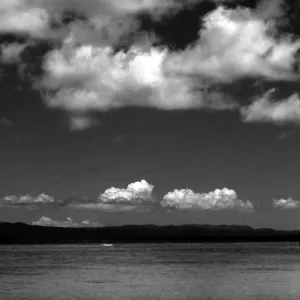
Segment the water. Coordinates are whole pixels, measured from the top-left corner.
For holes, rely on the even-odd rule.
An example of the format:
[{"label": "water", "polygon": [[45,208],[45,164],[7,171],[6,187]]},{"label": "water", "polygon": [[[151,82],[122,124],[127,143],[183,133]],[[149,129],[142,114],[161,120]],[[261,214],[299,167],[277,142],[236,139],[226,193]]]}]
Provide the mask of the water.
[{"label": "water", "polygon": [[166,299],[170,300],[185,299],[236,300],[272,299],[285,300],[300,299],[300,248],[291,244],[255,244],[184,244],[116,245],[112,247],[103,247],[99,245],[61,245],[15,246],[0,246],[0,300],[47,300],[86,299],[131,300]]}]

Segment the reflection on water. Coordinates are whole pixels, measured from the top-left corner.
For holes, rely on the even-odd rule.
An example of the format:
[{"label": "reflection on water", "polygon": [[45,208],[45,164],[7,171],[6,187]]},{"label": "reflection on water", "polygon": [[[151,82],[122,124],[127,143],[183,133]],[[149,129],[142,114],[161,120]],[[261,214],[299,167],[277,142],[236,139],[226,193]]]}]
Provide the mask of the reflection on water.
[{"label": "reflection on water", "polygon": [[138,244],[116,245],[112,247],[103,247],[99,245],[60,245],[26,246],[0,246],[0,300],[24,300],[39,299],[43,300],[94,299],[124,300],[129,299],[167,299],[171,300],[184,299],[194,300],[211,299],[218,299],[231,300],[240,299],[253,300],[257,299],[300,300],[300,248],[292,244],[277,243],[261,244],[156,244],[146,245]]}]

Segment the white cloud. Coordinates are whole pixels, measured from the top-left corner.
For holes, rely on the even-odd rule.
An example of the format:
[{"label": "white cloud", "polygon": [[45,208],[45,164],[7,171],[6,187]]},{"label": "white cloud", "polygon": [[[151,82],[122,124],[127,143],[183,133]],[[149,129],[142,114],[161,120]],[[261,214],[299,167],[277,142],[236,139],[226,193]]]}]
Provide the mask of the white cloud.
[{"label": "white cloud", "polygon": [[47,11],[38,6],[34,6],[28,5],[27,0],[2,0],[0,6],[0,32],[12,32],[24,34],[28,34],[34,37],[42,37],[46,30],[48,26],[50,17]]},{"label": "white cloud", "polygon": [[[47,38],[56,37],[62,34],[64,30],[55,30],[50,26],[52,20],[65,11],[73,11],[83,15],[93,24],[98,23],[110,23],[112,19],[121,19],[124,15],[127,21],[122,24],[134,22],[137,13],[144,11],[150,13],[155,17],[159,17],[165,13],[169,13],[203,0],[187,0],[182,2],[174,0],[128,0],[124,1],[114,0],[2,0],[0,6],[0,32],[11,32],[15,33],[28,34],[34,37],[43,38]],[[211,0],[217,2],[222,2],[222,0]],[[117,29],[122,31],[121,26]],[[115,24],[119,22],[112,22]]]},{"label": "white cloud", "polygon": [[[63,38],[71,29],[82,38],[86,33],[92,37],[101,35],[101,30],[110,30],[109,35],[120,34],[127,31],[125,27],[130,27],[132,31],[134,29],[130,24],[135,22],[135,13],[142,9],[151,9],[155,7],[151,3],[136,1],[126,1],[125,5],[120,1],[94,0],[2,0],[0,6],[0,32],[9,33],[25,34],[35,38],[45,39],[58,38]],[[75,11],[79,14],[83,14],[88,21],[85,23],[78,21],[74,22],[70,27],[61,23],[62,27],[60,29],[51,27],[51,21],[58,20],[64,11]],[[115,26],[120,23],[125,26]],[[124,20],[120,22],[121,21],[124,15]],[[91,29],[87,30],[88,26]]]},{"label": "white cloud", "polygon": [[[109,14],[111,15],[118,14],[116,15],[129,14],[135,14],[142,11],[147,11],[151,13],[159,15],[160,14],[185,7],[204,1],[205,0],[185,0],[181,1],[175,0],[128,0],[124,1],[114,0],[27,0],[27,3],[31,4],[32,6],[41,7],[50,11],[55,9],[68,10],[74,10],[79,11],[89,16],[101,15],[105,15]],[[218,3],[223,2],[228,2],[232,0],[212,0],[210,1]],[[25,2],[23,1],[19,0],[19,2]]]},{"label": "white cloud", "polygon": [[[129,106],[152,107],[163,110],[189,109],[207,107],[213,109],[233,109],[236,105],[220,92],[214,91],[207,93],[200,89],[206,85],[199,78],[195,80],[165,72],[165,60],[168,55],[168,50],[164,49],[152,48],[148,51],[133,46],[127,53],[121,51],[115,54],[111,48],[89,45],[74,47],[68,42],[60,49],[54,50],[47,56],[44,67],[46,75],[39,86],[51,92],[45,98],[46,104],[50,107],[59,107],[75,115],[82,114],[82,119],[77,120],[81,125],[88,126],[88,119],[84,113],[95,110],[104,111]],[[52,95],[51,91],[58,91]]]},{"label": "white cloud", "polygon": [[13,195],[9,195],[11,196],[6,196],[4,197],[4,201],[8,204],[15,204],[32,203],[34,201],[34,197],[33,197],[30,195],[26,195],[18,197],[19,196]]},{"label": "white cloud", "polygon": [[260,3],[259,1],[255,10],[255,14],[260,18],[264,20],[275,19],[277,19],[283,16],[285,12],[285,0],[261,0]]},{"label": "white cloud", "polygon": [[[157,16],[167,12],[200,2],[202,0],[187,0],[182,2],[174,0],[148,0],[144,1],[136,0],[121,1],[113,0],[91,0],[87,1],[77,0],[6,0],[0,6],[0,31],[26,33],[34,37],[45,38],[57,38],[64,41],[62,47],[54,50],[46,56],[44,66],[46,74],[40,83],[34,83],[46,94],[45,101],[49,107],[58,107],[67,111],[70,116],[70,125],[72,129],[84,129],[96,123],[87,116],[88,111],[104,111],[129,106],[152,107],[163,110],[208,108],[218,110],[233,109],[237,106],[230,98],[219,91],[205,89],[211,84],[199,77],[195,78],[174,72],[169,66],[171,53],[166,49],[150,47],[155,37],[145,34],[137,35],[129,51],[114,53],[114,45],[129,33],[138,31],[139,23],[135,14],[141,11],[146,10]],[[84,14],[86,21],[75,20],[70,24],[61,24],[62,28],[50,28],[50,23],[55,19],[59,19],[65,9]],[[6,50],[7,56],[15,50],[14,54],[22,50],[11,44]],[[214,0],[219,3],[224,1]]]},{"label": "white cloud", "polygon": [[128,185],[126,189],[121,189],[113,187],[110,188],[105,191],[100,197],[100,198],[104,203],[117,202],[117,203],[122,202],[130,202],[138,200],[144,201],[147,200],[151,200],[152,194],[154,187],[154,186],[149,184],[146,180],[142,180],[141,181],[135,182]]},{"label": "white cloud", "polygon": [[124,1],[112,0],[29,0],[28,2],[35,5],[35,6],[44,8],[48,10],[60,9],[63,10],[75,10],[84,13],[85,15],[92,16],[112,15],[117,14],[117,15],[128,14],[135,14],[141,11],[150,11],[162,12],[167,10],[175,6],[177,1],[171,0],[128,0]]},{"label": "white cloud", "polygon": [[26,195],[20,196],[13,195],[4,197],[4,204],[7,205],[31,205],[36,206],[34,205],[45,204],[51,204],[55,203],[55,199],[52,197],[46,194],[43,193],[39,195],[35,197],[34,197],[30,195]]},{"label": "white cloud", "polygon": [[76,227],[74,228],[81,227],[103,227],[103,225],[97,222],[92,222],[88,220],[84,220],[81,222],[75,222],[72,218],[68,217],[65,220],[61,221],[54,220],[48,217],[43,216],[37,221],[32,222],[32,225],[42,226],[53,227]]},{"label": "white cloud", "polygon": [[276,90],[272,89],[257,99],[251,104],[247,107],[241,108],[241,113],[243,117],[245,122],[271,122],[279,124],[294,123],[300,123],[300,101],[298,93],[293,94],[285,100],[277,101],[272,101],[271,96]]},{"label": "white cloud", "polygon": [[[215,110],[233,110],[238,106],[229,96],[216,89],[216,84],[227,83],[246,77],[260,77],[270,80],[295,80],[300,77],[294,72],[297,61],[295,54],[300,48],[300,41],[289,37],[275,37],[276,27],[284,14],[284,0],[261,0],[255,9],[239,7],[235,9],[227,9],[221,5],[203,18],[203,28],[199,32],[199,38],[196,43],[179,52],[173,52],[165,48],[151,46],[156,37],[143,33],[137,34],[140,27],[136,14],[142,11],[147,11],[157,17],[194,4],[203,0],[130,0],[124,1],[110,0],[4,0],[0,4],[0,32],[26,33],[35,38],[58,39],[63,44],[46,55],[43,66],[46,75],[33,85],[43,92],[45,102],[49,107],[62,109],[68,112],[70,127],[75,130],[86,129],[97,122],[89,116],[91,111],[104,111],[121,108],[127,106],[151,107],[163,110],[174,110],[207,108]],[[8,62],[18,61],[19,55],[24,49],[25,45],[13,43],[2,47],[2,60]],[[87,19],[83,20],[76,19],[70,24],[60,24],[62,28],[52,28],[50,23],[61,18],[63,12],[70,10],[82,15]],[[115,45],[126,38],[130,32],[135,34],[128,52],[114,52]],[[219,4],[231,0],[210,0]]]},{"label": "white cloud", "polygon": [[274,208],[289,209],[296,209],[300,207],[300,202],[292,199],[293,198],[289,198],[287,199],[280,199],[278,200],[274,199],[273,202],[273,206]]},{"label": "white cloud", "polygon": [[[97,40],[102,40],[100,43],[106,42],[112,45],[125,34],[132,32],[138,29],[139,25],[135,14],[141,10],[149,10],[154,12],[155,7],[159,6],[159,2],[132,0],[128,1],[86,0],[2,0],[0,6],[0,32],[27,35],[33,38],[44,39],[63,39],[71,32],[76,37],[76,41],[80,43],[89,42],[97,44]],[[75,18],[71,24],[65,24],[61,21],[63,13],[66,12],[75,12],[84,17],[86,21],[81,21]],[[53,22],[60,26],[58,27],[53,27]]]},{"label": "white cloud", "polygon": [[90,200],[77,202],[75,201],[69,204],[69,206],[81,209],[85,209],[98,210],[110,212],[117,212],[136,211],[143,212],[148,211],[153,209],[154,202],[152,194],[154,186],[150,184],[144,180],[140,180],[142,181],[135,182],[128,185],[126,189],[112,187],[104,191],[95,202]]},{"label": "white cloud", "polygon": [[55,201],[56,200],[52,197],[46,194],[43,193],[39,195],[35,198],[35,202],[38,203],[54,203]]},{"label": "white cloud", "polygon": [[161,205],[163,208],[180,210],[220,210],[233,209],[245,211],[251,211],[254,209],[252,203],[249,201],[244,202],[244,201],[239,200],[235,191],[227,188],[217,189],[214,191],[207,193],[196,193],[189,189],[184,189],[178,190],[176,189],[172,192],[170,192],[164,196],[162,202],[161,200]]},{"label": "white cloud", "polygon": [[[201,2],[205,0],[185,0],[181,1],[175,0],[132,0],[127,1],[111,0],[107,0],[102,2],[108,2],[114,9],[116,11],[118,10],[123,13],[136,13],[142,11],[148,11],[154,15],[159,16],[167,12],[175,11]],[[233,0],[211,0],[211,2],[221,3],[222,2],[229,2]]]},{"label": "white cloud", "polygon": [[126,203],[120,204],[109,204],[101,202],[98,202],[94,203],[79,203],[71,204],[68,206],[73,207],[79,209],[93,210],[97,210],[105,212],[129,212],[133,211],[144,212],[150,210],[150,207],[145,207],[141,205],[139,206],[135,204],[136,205],[133,205],[129,203],[125,204]]},{"label": "white cloud", "polygon": [[208,77],[219,82],[230,82],[245,77],[261,77],[270,80],[295,80],[299,78],[299,74],[294,73],[294,67],[297,62],[295,55],[300,48],[300,40],[293,41],[287,37],[275,38],[276,25],[276,21],[271,22],[271,18],[277,18],[282,14],[281,1],[265,1],[255,10],[239,7],[235,9],[227,9],[222,6],[206,15],[204,19],[204,27],[199,33],[200,37],[197,43],[183,51],[170,56],[168,63],[168,68],[171,72],[175,72],[183,74],[196,74],[200,76]]}]

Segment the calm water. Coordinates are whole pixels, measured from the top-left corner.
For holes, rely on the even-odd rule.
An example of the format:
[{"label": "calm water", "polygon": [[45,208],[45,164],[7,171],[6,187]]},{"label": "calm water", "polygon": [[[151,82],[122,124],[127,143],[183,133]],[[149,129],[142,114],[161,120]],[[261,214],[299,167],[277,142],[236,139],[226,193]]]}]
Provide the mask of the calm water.
[{"label": "calm water", "polygon": [[32,246],[0,246],[0,300],[35,300],[96,299],[121,300],[166,299],[172,300],[181,299],[218,299],[222,300],[247,299],[300,299],[300,248],[292,244],[233,244],[229,245],[213,244],[208,245],[202,244],[159,244],[139,245],[116,245],[112,247],[102,247],[98,245],[54,245]]}]

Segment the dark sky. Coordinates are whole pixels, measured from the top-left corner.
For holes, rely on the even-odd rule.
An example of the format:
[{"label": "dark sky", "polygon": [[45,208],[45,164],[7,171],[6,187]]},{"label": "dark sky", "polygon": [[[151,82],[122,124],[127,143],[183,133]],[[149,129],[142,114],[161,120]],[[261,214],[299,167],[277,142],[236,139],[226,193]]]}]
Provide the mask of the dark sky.
[{"label": "dark sky", "polygon": [[[48,24],[39,27],[31,24],[9,26],[1,31],[2,50],[0,88],[0,221],[19,221],[32,223],[44,216],[55,222],[70,217],[77,223],[87,220],[106,225],[154,223],[159,224],[207,223],[212,224],[246,224],[255,227],[268,227],[288,229],[300,228],[299,208],[300,192],[299,188],[300,112],[298,69],[298,19],[296,2],[270,1],[189,1],[175,2],[174,7],[163,8],[154,0],[153,6],[141,9],[134,0],[129,15],[126,7],[110,7],[105,0],[97,13],[83,8],[78,0],[73,12],[69,10],[71,0],[62,0],[60,7],[51,0],[48,6],[41,0],[36,2],[50,14],[59,12],[60,24],[58,29]],[[141,86],[140,80],[148,80],[155,61],[132,71],[137,78],[114,77],[114,66],[97,52],[91,59],[91,66],[82,72],[79,57],[69,64],[70,69],[65,71],[58,60],[48,58],[55,52],[71,57],[83,44],[99,50],[108,47],[117,53],[125,53],[142,44],[146,51],[168,49],[169,64],[161,66],[170,76],[163,79],[167,87]],[[205,21],[221,4],[230,14],[228,19],[242,27],[241,35],[216,39],[218,31],[229,24],[221,20],[214,30],[208,31]],[[6,16],[20,13],[17,8],[4,8],[0,7],[0,24],[6,24]],[[266,39],[254,45],[252,50],[243,40],[248,33],[250,41],[254,32]],[[174,197],[164,206],[161,201],[168,198],[166,194],[177,189],[184,194],[189,188],[194,194]],[[98,30],[86,29],[87,22],[94,19],[105,24]],[[72,89],[96,92],[96,98],[82,97]],[[127,185],[145,180],[149,185],[141,191],[138,184],[132,189]],[[69,50],[64,43],[73,29],[75,33]],[[248,50],[260,55],[246,65]],[[272,19],[275,23],[275,29],[263,31],[265,26]],[[192,90],[177,101],[177,97],[188,85]],[[121,189],[108,196],[103,192],[112,187]],[[112,20],[107,25],[104,12],[111,15]],[[214,56],[209,69],[204,65]],[[262,55],[260,47],[270,47]],[[206,58],[200,53],[205,48],[208,53]],[[112,72],[112,77],[105,77],[104,72]],[[229,196],[223,187],[234,191]],[[40,194],[53,199],[47,202]],[[156,88],[164,94],[156,96]],[[176,84],[167,85],[176,77]],[[23,195],[31,195],[25,202]],[[182,206],[191,203],[188,210]],[[104,81],[111,78],[112,85]],[[178,63],[171,63],[174,56]],[[252,207],[245,205],[250,200]]]}]

